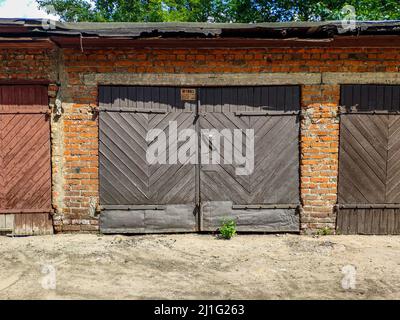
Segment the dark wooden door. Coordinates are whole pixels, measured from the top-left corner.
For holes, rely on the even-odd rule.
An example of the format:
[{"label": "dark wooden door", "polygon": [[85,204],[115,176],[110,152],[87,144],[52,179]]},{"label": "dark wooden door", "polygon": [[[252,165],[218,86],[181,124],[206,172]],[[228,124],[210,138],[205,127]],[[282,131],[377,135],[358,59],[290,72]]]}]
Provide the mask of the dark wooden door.
[{"label": "dark wooden door", "polygon": [[43,86],[0,86],[0,201],[0,213],[3,217],[5,222],[12,220],[8,225],[16,235],[45,234],[52,233],[52,223],[50,215],[52,210],[51,201],[51,170],[50,147],[50,124],[48,114],[48,101],[47,88]]},{"label": "dark wooden door", "polygon": [[[197,230],[197,221],[195,197],[195,165],[169,160],[170,149],[179,147],[176,140],[171,134],[171,125],[176,124],[177,130],[194,129],[196,103],[187,103],[181,101],[179,88],[155,87],[115,87],[100,87],[100,200],[103,211],[101,217],[101,230],[105,233],[141,233],[164,232],[188,232]],[[161,152],[165,157],[166,163],[150,163],[146,157],[146,153],[152,142],[145,139],[152,128],[165,133],[166,147]],[[170,138],[173,144],[168,144]]]},{"label": "dark wooden door", "polygon": [[[217,229],[223,219],[231,218],[236,219],[239,231],[288,232],[299,231],[299,218],[297,210],[299,203],[299,127],[300,95],[299,88],[295,86],[266,87],[200,88],[200,130],[215,130],[220,133],[227,129],[229,139],[220,138],[219,154],[221,159],[219,164],[201,164],[200,177],[200,194],[202,214],[202,230],[211,231]],[[248,141],[254,148],[254,154],[247,167],[251,169],[247,174],[238,174],[237,169],[246,167],[233,157],[233,161],[225,161],[224,156],[227,145],[245,157],[250,150],[246,149],[245,141],[248,136],[254,136],[253,144]],[[241,149],[233,141],[235,132],[241,132],[243,145]]]},{"label": "dark wooden door", "polygon": [[342,99],[343,111],[341,115],[340,134],[339,179],[338,198],[339,206],[337,224],[338,232],[345,234],[400,234],[400,117],[397,113],[400,109],[400,86],[357,85],[357,86],[342,86]]},{"label": "dark wooden door", "polygon": [[[223,217],[236,218],[239,231],[270,231],[279,232],[299,230],[298,206],[299,202],[299,88],[294,86],[282,87],[265,87],[195,88],[195,95],[185,100],[180,88],[162,87],[140,87],[102,86],[100,92],[100,200],[102,209],[101,220],[101,230],[105,233],[128,233],[181,232],[215,230]],[[243,130],[243,144],[246,139],[246,130],[254,130],[254,169],[250,175],[237,175],[235,164],[217,165],[203,163],[200,158],[203,151],[199,142],[193,155],[196,161],[173,164],[169,160],[171,149],[183,147],[185,141],[172,136],[171,126],[174,122],[179,133],[193,132],[200,141],[204,130],[228,131],[233,134],[235,130]],[[152,129],[160,130],[169,142],[161,152],[165,157],[167,164],[149,163],[145,153],[154,143],[145,138]],[[223,158],[226,145],[222,145],[220,153]]]}]

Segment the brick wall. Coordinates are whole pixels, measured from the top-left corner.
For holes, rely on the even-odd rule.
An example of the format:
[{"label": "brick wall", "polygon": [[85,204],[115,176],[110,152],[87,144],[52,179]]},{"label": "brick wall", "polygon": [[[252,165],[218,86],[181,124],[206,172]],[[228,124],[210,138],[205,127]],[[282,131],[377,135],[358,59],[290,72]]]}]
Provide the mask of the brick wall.
[{"label": "brick wall", "polygon": [[[0,63],[0,79],[21,78],[25,77],[34,78],[53,77],[56,69],[61,85],[64,113],[58,125],[58,139],[62,139],[58,151],[61,155],[61,173],[56,186],[57,210],[55,221],[57,231],[92,231],[98,228],[97,220],[94,216],[99,194],[98,167],[98,122],[97,115],[93,108],[97,106],[97,85],[87,85],[84,81],[84,75],[91,73],[219,73],[330,72],[400,72],[400,49],[396,48],[275,48],[253,49],[200,49],[84,49],[63,49],[58,57],[53,51],[32,49],[27,52],[13,49],[0,51],[2,59]],[[302,100],[303,116],[301,124],[301,198],[304,208],[302,219],[302,230],[313,230],[323,227],[334,227],[335,219],[333,208],[337,195],[338,146],[339,128],[337,113],[340,93],[340,85],[302,85]]]},{"label": "brick wall", "polygon": [[23,49],[25,50],[17,49],[4,49],[0,48],[0,80],[6,80],[15,81],[20,80],[24,81],[31,80],[47,80],[51,82],[57,82],[57,66],[56,62],[57,58],[57,50],[51,49]]}]

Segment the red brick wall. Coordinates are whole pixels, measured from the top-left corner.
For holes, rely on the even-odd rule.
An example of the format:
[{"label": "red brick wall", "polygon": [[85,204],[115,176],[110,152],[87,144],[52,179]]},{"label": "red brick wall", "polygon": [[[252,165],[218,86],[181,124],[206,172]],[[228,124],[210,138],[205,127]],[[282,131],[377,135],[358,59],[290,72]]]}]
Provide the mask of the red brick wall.
[{"label": "red brick wall", "polygon": [[52,82],[56,82],[56,59],[57,51],[53,49],[4,49],[0,48],[0,80],[8,80],[12,81],[21,80],[25,81],[30,80],[46,79]]},{"label": "red brick wall", "polygon": [[[98,127],[96,114],[91,109],[97,106],[97,87],[84,85],[83,76],[89,73],[237,73],[310,72],[400,72],[400,48],[306,48],[224,49],[215,49],[85,49],[83,53],[78,49],[62,49],[60,79],[63,90],[64,114],[62,118],[63,124],[63,195],[56,222],[58,231],[89,231],[97,229],[97,220],[92,217],[94,208],[98,199]],[[337,188],[338,148],[339,125],[337,115],[337,107],[339,103],[340,85],[303,85],[302,90],[302,107],[304,111],[301,127],[301,196],[304,207],[302,218],[302,228],[314,230],[325,226],[334,228],[335,220],[333,206],[336,202]],[[29,54],[14,50],[1,50],[0,79],[20,77],[42,78],[54,73],[56,60],[51,61],[52,55],[49,51],[29,50]]]},{"label": "red brick wall", "polygon": [[372,48],[368,49],[358,48],[301,48],[297,49],[279,48],[271,48],[269,49],[146,49],[124,50],[86,50],[83,54],[78,50],[64,50],[67,71],[70,76],[71,84],[79,85],[79,73],[92,72],[172,73],[212,73],[235,72],[358,72],[399,72],[400,49],[396,48]]}]

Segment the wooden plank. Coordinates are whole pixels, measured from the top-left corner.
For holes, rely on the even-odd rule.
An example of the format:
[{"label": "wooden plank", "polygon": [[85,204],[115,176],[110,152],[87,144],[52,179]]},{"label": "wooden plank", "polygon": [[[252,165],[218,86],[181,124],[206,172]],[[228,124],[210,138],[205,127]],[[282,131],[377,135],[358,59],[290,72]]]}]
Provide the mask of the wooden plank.
[{"label": "wooden plank", "polygon": [[371,209],[372,214],[371,229],[371,233],[375,235],[378,235],[380,231],[380,216],[382,209]]},{"label": "wooden plank", "polygon": [[370,209],[369,210],[365,210],[365,230],[365,234],[371,235],[372,233],[373,235],[373,222],[374,210]]},{"label": "wooden plank", "polygon": [[388,211],[384,209],[381,209],[379,216],[379,234],[388,234]]},{"label": "wooden plank", "polygon": [[342,85],[341,88],[341,95],[340,102],[341,106],[350,107],[352,104],[352,92],[353,86],[349,85]]},{"label": "wooden plank", "polygon": [[395,211],[395,216],[394,229],[393,234],[395,234],[399,235],[400,233],[400,211],[399,209]]},{"label": "wooden plank", "polygon": [[369,85],[365,87],[367,88],[367,90],[366,94],[364,95],[368,97],[367,103],[369,103],[365,105],[371,107],[366,109],[371,109],[376,110],[378,109],[377,100],[377,86],[375,85]]},{"label": "wooden plank", "polygon": [[399,211],[395,209],[388,209],[387,211],[386,209],[387,217],[387,229],[386,234],[392,235],[395,234],[395,219],[396,211]]},{"label": "wooden plank", "polygon": [[341,224],[341,228],[340,230],[341,234],[349,234],[349,210],[341,210],[341,220],[342,220]]},{"label": "wooden plank", "polygon": [[359,108],[357,109],[366,110],[367,110],[371,108],[375,109],[376,106],[373,106],[370,100],[369,99],[369,94],[370,86],[359,86],[360,88],[360,101]]},{"label": "wooden plank", "polygon": [[336,226],[335,226],[338,233],[338,234],[342,234],[342,216],[341,209],[339,208],[337,208],[336,215]]},{"label": "wooden plank", "polygon": [[252,110],[255,111],[259,111],[263,110],[262,107],[263,103],[262,102],[262,93],[263,87],[254,87],[254,91],[253,96],[254,94],[253,101],[254,104]]},{"label": "wooden plank", "polygon": [[[269,99],[268,104],[269,105],[275,110],[278,108],[277,98],[277,94],[276,89],[275,87],[268,87],[268,95]],[[281,107],[282,109],[282,106]]]},{"label": "wooden plank", "polygon": [[11,214],[7,214],[6,216],[5,214],[5,229],[8,230],[12,230],[14,229],[14,225],[15,215]]},{"label": "wooden plank", "polygon": [[231,111],[233,108],[233,111],[249,111],[247,107],[249,106],[250,102],[250,97],[251,93],[249,92],[247,88],[243,87],[238,87],[237,90],[238,93],[237,94],[238,100],[236,105],[231,105]]},{"label": "wooden plank", "polygon": [[128,106],[128,88],[126,87],[120,87],[119,98],[120,103],[119,104],[120,108],[127,108]]},{"label": "wooden plank", "polygon": [[12,214],[0,214],[0,232],[2,233],[7,232],[5,233],[12,232],[14,229],[14,215]]},{"label": "wooden plank", "polygon": [[4,215],[0,214],[0,230],[5,230],[6,228],[6,215]]},{"label": "wooden plank", "polygon": [[385,86],[379,85],[377,87],[377,110],[381,110],[385,109],[385,105],[384,96]]},{"label": "wooden plank", "polygon": [[365,228],[366,218],[366,210],[364,209],[357,209],[359,210],[355,210],[354,209],[356,217],[358,214],[357,221],[357,230],[356,230],[355,234],[365,234],[366,232]]},{"label": "wooden plank", "polygon": [[276,86],[278,87],[274,87],[276,96],[277,96],[277,107],[282,108],[280,109],[286,110],[287,108],[285,104],[286,88],[287,87],[281,86]]},{"label": "wooden plank", "polygon": [[49,235],[53,234],[53,224],[51,216],[48,214],[27,214],[25,215],[15,215],[15,226],[13,231],[13,235],[18,236],[23,236],[44,235]]},{"label": "wooden plank", "polygon": [[400,110],[400,86],[393,86],[393,99],[392,106],[393,104],[392,111],[396,111]]},{"label": "wooden plank", "polygon": [[359,219],[358,210],[356,209],[350,209],[348,213],[348,234],[357,234],[358,225]]},{"label": "wooden plank", "polygon": [[384,108],[389,110],[393,110],[393,90],[393,86],[385,86],[384,89],[384,101],[383,106]]}]

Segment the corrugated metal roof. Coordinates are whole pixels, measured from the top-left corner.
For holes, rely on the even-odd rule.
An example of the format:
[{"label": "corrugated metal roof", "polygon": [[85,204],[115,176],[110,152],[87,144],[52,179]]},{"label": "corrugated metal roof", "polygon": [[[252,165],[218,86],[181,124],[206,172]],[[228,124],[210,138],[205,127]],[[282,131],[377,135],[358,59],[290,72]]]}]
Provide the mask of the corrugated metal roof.
[{"label": "corrugated metal roof", "polygon": [[1,37],[13,36],[31,36],[38,37],[61,36],[73,36],[78,35],[98,37],[127,38],[149,38],[154,37],[210,38],[239,37],[275,39],[290,37],[309,38],[328,38],[337,35],[347,35],[351,34],[366,35],[400,35],[400,21],[365,21],[356,23],[356,28],[352,29],[343,28],[341,21],[316,22],[261,23],[253,24],[219,23],[125,23],[68,23],[37,19],[6,19],[0,18],[0,33]]}]

